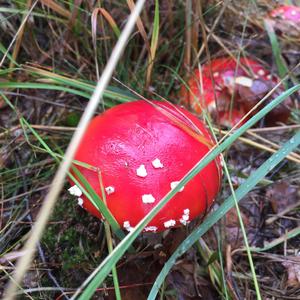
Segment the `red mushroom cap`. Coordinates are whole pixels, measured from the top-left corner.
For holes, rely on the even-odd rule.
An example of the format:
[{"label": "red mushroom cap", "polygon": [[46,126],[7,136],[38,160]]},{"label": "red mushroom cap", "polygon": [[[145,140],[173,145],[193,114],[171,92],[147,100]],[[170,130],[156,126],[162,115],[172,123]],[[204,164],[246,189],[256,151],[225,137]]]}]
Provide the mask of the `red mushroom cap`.
[{"label": "red mushroom cap", "polygon": [[[270,74],[259,62],[248,58],[241,58],[239,62],[230,57],[224,57],[212,60],[210,64],[203,65],[201,75],[199,69],[195,70],[193,76],[188,80],[189,91],[183,86],[181,92],[183,102],[190,104],[194,110],[201,113],[204,107],[218,120],[221,125],[228,124],[234,125],[231,120],[224,120],[228,116],[232,105],[234,110],[239,111],[239,113],[233,113],[241,116],[232,119],[239,120],[242,116],[242,112],[248,112],[267,92],[271,90],[274,85],[279,82],[279,78]],[[290,106],[287,99],[285,107],[285,114],[280,121],[286,121],[289,115],[289,111],[287,107]],[[269,113],[268,118],[270,124],[275,123],[278,118],[273,113]],[[216,107],[219,109],[217,114]]]},{"label": "red mushroom cap", "polygon": [[269,23],[279,35],[284,36],[288,36],[290,40],[290,38],[294,38],[298,39],[300,36],[300,31],[299,27],[300,21],[300,7],[296,6],[288,5],[283,5],[273,10],[269,13],[269,19],[268,21]]},{"label": "red mushroom cap", "polygon": [[[202,112],[202,108],[206,108],[210,111],[214,110],[216,106],[215,100],[223,99],[222,95],[226,89],[231,91],[236,84],[236,78],[244,77],[247,78],[260,78],[266,80],[271,80],[270,74],[261,64],[248,58],[241,58],[238,65],[237,61],[230,57],[225,57],[223,58],[219,58],[212,60],[210,65],[208,64],[203,65],[201,75],[199,69],[195,70],[191,78],[189,79],[188,84],[190,90],[188,93],[185,87],[182,88],[183,101],[190,104],[197,112]],[[202,86],[203,93],[201,93],[201,87],[200,78],[202,78]],[[223,103],[218,102],[218,106],[222,107]],[[213,80],[210,75],[210,69],[213,76]]]},{"label": "red mushroom cap", "polygon": [[300,7],[296,6],[288,5],[282,5],[275,9],[270,12],[270,16],[273,18],[278,18],[284,20],[293,22],[297,24],[300,23]]},{"label": "red mushroom cap", "polygon": [[[90,124],[75,155],[75,159],[96,167],[101,171],[102,178],[106,193],[107,206],[121,227],[130,231],[178,182],[209,150],[213,143],[211,136],[202,122],[186,110],[169,104],[156,101],[149,103],[145,101],[137,101],[119,105],[94,118]],[[171,227],[185,225],[196,217],[206,212],[219,191],[221,179],[221,169],[218,158],[210,163],[179,192],[169,202],[148,225],[143,231],[161,231]],[[77,165],[77,167],[102,199],[98,173]],[[101,215],[88,199],[83,194],[80,199],[82,206],[91,213],[101,219]],[[195,136],[195,129],[200,133]]]}]

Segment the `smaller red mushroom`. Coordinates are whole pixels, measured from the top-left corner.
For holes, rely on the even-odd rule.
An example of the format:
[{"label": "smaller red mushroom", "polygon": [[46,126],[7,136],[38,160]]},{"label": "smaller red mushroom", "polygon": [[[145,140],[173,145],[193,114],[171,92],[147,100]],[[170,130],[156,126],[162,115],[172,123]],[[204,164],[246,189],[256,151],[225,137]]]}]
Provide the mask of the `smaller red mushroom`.
[{"label": "smaller red mushroom", "polygon": [[276,18],[288,21],[291,21],[295,23],[296,24],[300,24],[300,7],[296,6],[288,5],[282,5],[275,9],[270,12],[270,16],[273,18]]},{"label": "smaller red mushroom", "polygon": [[[276,76],[272,76],[269,71],[264,68],[263,65],[256,61],[248,58],[241,58],[239,62],[230,57],[213,59],[210,64],[203,65],[201,72],[197,68],[188,82],[189,90],[182,86],[181,93],[183,102],[189,104],[195,111],[201,113],[205,108],[222,126],[232,126],[236,124],[243,118],[244,114],[250,110],[265,95],[272,89],[279,80]],[[266,119],[271,123],[277,121],[271,112]],[[286,121],[290,111],[285,109],[283,116],[280,121]],[[225,119],[231,115],[234,116],[231,120]],[[282,87],[278,90],[282,91]],[[233,112],[229,113],[231,109]]]},{"label": "smaller red mushroom", "polygon": [[[136,101],[119,105],[94,118],[91,122],[75,155],[76,160],[95,167],[100,170],[105,190],[107,206],[121,227],[129,231],[171,190],[177,186],[179,181],[209,150],[214,144],[212,137],[201,121],[184,109],[165,103],[154,101],[150,103],[145,101]],[[220,188],[222,172],[219,159],[217,158],[206,166],[203,170],[181,189],[144,229],[145,232],[157,232],[171,228],[186,225],[198,216],[205,214],[214,200]],[[72,186],[68,191],[73,195],[79,197],[79,203],[85,209],[97,217],[102,218],[99,212],[70,179]],[[77,167],[98,195],[102,198],[98,173],[82,166]]]},{"label": "smaller red mushroom", "polygon": [[299,24],[300,26],[300,7],[291,5],[282,5],[273,10],[269,13],[269,16],[271,20],[271,24],[272,24],[275,30],[281,34],[286,35],[292,37],[297,37],[297,39],[300,35]]}]

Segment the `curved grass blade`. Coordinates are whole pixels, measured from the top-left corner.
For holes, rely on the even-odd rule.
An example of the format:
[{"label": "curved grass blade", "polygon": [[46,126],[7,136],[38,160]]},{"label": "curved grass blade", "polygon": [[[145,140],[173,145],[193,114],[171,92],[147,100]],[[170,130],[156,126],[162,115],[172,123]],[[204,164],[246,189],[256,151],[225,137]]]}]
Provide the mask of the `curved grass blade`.
[{"label": "curved grass blade", "polygon": [[[19,68],[7,68],[5,69],[0,69],[0,76],[7,75],[11,73],[19,70]],[[0,45],[0,53],[1,51],[1,43]],[[9,59],[11,56],[8,56]],[[15,64],[15,61],[14,62]]]},{"label": "curved grass blade", "polygon": [[[25,9],[19,9],[7,7],[0,7],[0,13],[8,13],[10,14],[9,17],[5,18],[7,19],[13,16],[18,15],[24,15],[28,14],[29,10],[24,8]],[[36,17],[48,19],[53,20],[60,23],[66,23],[67,21],[66,19],[62,18],[49,14],[43,13],[42,11],[40,12],[36,12],[39,10],[31,12],[31,16]]]},{"label": "curved grass blade", "polygon": [[[218,221],[236,204],[233,196],[229,196],[219,208],[208,216],[201,225],[190,234],[188,238],[185,239],[175,251],[170,258],[165,264],[162,270],[156,280],[148,297],[148,300],[153,300],[155,299],[164,280],[175,263],[177,258],[183,254],[205,233]],[[254,172],[250,176],[235,192],[237,200],[241,200],[248,192],[252,190],[263,177],[280,163],[285,158],[287,154],[294,150],[300,143],[300,130],[287,142],[286,142],[278,152],[274,154],[262,165]]]},{"label": "curved grass blade", "polygon": [[176,187],[167,194],[136,226],[133,231],[128,234],[118,245],[111,254],[106,257],[87,279],[77,291],[72,298],[73,299],[85,288],[79,299],[82,300],[89,299],[97,288],[103,281],[110,272],[112,268],[119,260],[136,238],[143,229],[151,220],[170,200],[177,192],[193,178],[210,162],[227,148],[248,129],[257,122],[275,107],[283,101],[290,95],[299,89],[300,85],[297,85],[284,92],[259,111],[259,112],[238,129],[222,143],[216,147],[211,149],[206,156],[201,159],[181,180]]},{"label": "curved grass blade", "polygon": [[68,175],[82,191],[84,194],[97,209],[104,217],[105,219],[110,225],[113,231],[118,237],[118,238],[122,240],[125,236],[124,232],[122,230],[112,214],[111,213],[100,197],[95,191],[86,179],[77,168],[76,168],[73,164],[72,169],[80,181],[78,181],[70,172]]},{"label": "curved grass blade", "polygon": [[0,89],[9,88],[13,89],[15,88],[34,89],[42,89],[55,90],[67,92],[76,95],[89,99],[91,95],[91,93],[87,93],[77,90],[69,88],[62,86],[51,84],[36,83],[26,82],[0,82]]},{"label": "curved grass blade", "polygon": [[68,19],[72,18],[71,17],[71,12],[69,11],[65,8],[54,1],[52,0],[41,0],[42,3],[47,6],[54,11],[60,15]]},{"label": "curved grass blade", "polygon": [[[121,229],[119,225],[115,219],[102,200],[89,183],[86,179],[81,173],[75,165],[73,165],[72,168],[73,171],[79,179],[79,181],[68,171],[68,175],[75,184],[80,188],[83,193],[91,202],[104,217],[111,226],[113,231],[118,238],[122,240],[125,236],[124,232]],[[29,129],[41,144],[52,157],[58,162],[60,162],[55,154],[43,139],[39,135],[30,125],[24,118],[21,118],[20,121],[29,128]]]},{"label": "curved grass blade", "polygon": [[[25,25],[32,12],[36,6],[38,2],[38,0],[37,0],[33,3],[29,5],[31,6],[30,9],[29,8],[28,13],[24,16],[20,25],[13,37],[11,41],[6,50],[6,51],[1,59],[0,63],[0,67],[2,67],[3,64],[13,45],[16,41],[16,40],[24,28]],[[13,55],[12,56],[13,58]]]},{"label": "curved grass blade", "polygon": [[[77,89],[79,88],[86,91],[93,92],[95,87],[95,83],[71,78],[63,75],[52,72],[39,68],[25,65],[24,70],[32,74],[45,77],[51,79],[56,82],[62,84],[69,86],[75,87]],[[122,89],[117,87],[108,86],[104,92],[104,96],[108,98],[122,102],[134,101],[137,97],[127,90]]]},{"label": "curved grass blade", "polygon": [[[75,165],[72,165],[72,169],[75,174],[80,181],[80,182],[68,171],[68,175],[82,191],[84,194],[105,218],[112,228],[113,231],[120,240],[121,240],[126,236],[122,230],[119,225],[102,200],[89,183],[86,179],[81,173]],[[19,121],[28,140],[25,127],[29,129],[36,138],[47,152],[50,155],[54,158],[56,162],[60,163],[60,160],[56,154],[52,150],[49,146],[42,138],[32,126],[28,123],[26,119],[22,117],[20,117]],[[5,95],[0,92],[0,94],[9,106],[17,113],[17,111],[15,107]]]},{"label": "curved grass blade", "polygon": [[[151,53],[150,46],[147,35],[145,28],[142,21],[140,17],[138,17],[136,24],[141,36],[142,36],[143,39],[146,47],[149,53]],[[131,11],[134,9],[135,5],[135,4],[133,0],[127,0],[127,4],[128,6]]]},{"label": "curved grass blade", "polygon": [[111,28],[118,39],[120,36],[121,32],[113,17],[111,15],[106,9],[102,8],[95,8],[92,14],[92,24],[95,24],[93,30],[95,33],[97,30],[97,16],[99,12],[106,20],[109,24]]},{"label": "curved grass blade", "polygon": [[[60,85],[65,85],[69,87],[73,87],[77,90],[82,90],[89,93],[87,95],[91,95],[95,88],[95,83],[93,82],[85,81],[71,78],[67,76],[59,74],[40,68],[28,65],[24,65],[18,69],[6,69],[12,72],[22,70],[32,75],[37,76],[39,80],[43,77],[52,80]],[[104,97],[121,102],[128,102],[136,100],[138,98],[134,94],[127,90],[112,86],[108,86],[104,93]],[[47,83],[43,83],[39,82],[40,83],[27,83],[30,84],[48,84],[52,86],[52,82]],[[24,84],[24,82],[13,82],[12,85],[19,84]],[[35,88],[30,86],[26,88]],[[27,86],[22,86],[20,87],[24,88]],[[49,87],[50,90],[54,88]],[[9,73],[9,71],[6,72]]]},{"label": "curved grass blade", "polygon": [[[121,295],[117,269],[115,265],[112,270],[112,274],[114,286],[116,300],[121,300]],[[104,224],[105,232],[107,247],[110,254],[113,250],[113,243],[112,239],[111,230],[108,222],[105,219]],[[107,201],[106,197],[105,190],[103,183],[101,172],[99,171],[98,173],[99,183],[101,187],[101,192],[103,201],[106,206],[107,206]]]},{"label": "curved grass blade", "polygon": [[[74,89],[60,85],[42,83],[22,82],[0,82],[0,89],[8,88],[15,89],[13,88],[36,89],[41,89],[56,90],[65,92],[80,96],[89,99],[94,89],[94,86],[85,85],[84,92],[77,89]],[[131,95],[127,92],[123,91],[119,88],[115,87],[108,87],[104,93],[104,97],[120,102],[128,102],[136,100],[137,98]],[[75,81],[71,83],[71,81],[67,84],[81,89],[84,85],[77,84],[77,86]],[[111,103],[105,103],[109,107],[114,105]]]},{"label": "curved grass blade", "polygon": [[160,21],[159,20],[159,1],[157,0],[155,0],[155,6],[154,19],[152,36],[151,41],[150,52],[148,58],[148,63],[146,75],[146,87],[148,88],[150,83],[152,71],[154,64],[155,57],[157,49],[158,44],[159,32]]},{"label": "curved grass blade", "polygon": [[[299,235],[300,235],[300,226],[299,226],[287,232],[282,236],[273,240],[273,241],[266,243],[263,248],[255,247],[250,247],[251,251],[256,252],[263,252],[271,249],[274,247],[278,246],[279,244],[287,242],[289,239],[294,238]],[[237,249],[236,253],[237,252],[246,250],[243,248],[241,249]]]},{"label": "curved grass blade", "polygon": [[276,34],[273,27],[269,21],[265,20],[264,21],[264,25],[270,40],[271,45],[273,53],[277,67],[280,78],[282,79],[289,71],[285,62],[282,56],[279,44],[277,39]]},{"label": "curved grass blade", "polygon": [[228,169],[226,162],[223,159],[224,167],[224,171],[228,180],[229,185],[230,189],[231,195],[234,201],[234,205],[236,210],[244,242],[247,254],[251,272],[253,280],[253,284],[255,289],[256,295],[257,300],[262,300],[259,285],[257,278],[255,269],[251,252],[248,240],[244,223],[241,214],[238,203],[239,200],[236,195]]},{"label": "curved grass blade", "polygon": [[[7,54],[7,56],[11,63],[12,62],[14,65],[19,66],[15,59],[13,58],[11,54],[7,53],[7,50],[1,42],[0,43],[0,52],[3,53],[4,56],[6,52]],[[3,71],[2,69],[1,71]]]}]

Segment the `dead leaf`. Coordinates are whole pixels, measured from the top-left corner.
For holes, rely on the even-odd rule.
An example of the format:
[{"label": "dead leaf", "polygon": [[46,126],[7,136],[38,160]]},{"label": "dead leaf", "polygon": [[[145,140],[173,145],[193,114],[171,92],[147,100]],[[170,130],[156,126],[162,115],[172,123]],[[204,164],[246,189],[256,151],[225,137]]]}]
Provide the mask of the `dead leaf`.
[{"label": "dead leaf", "polygon": [[[185,257],[181,262],[177,264],[173,267],[173,271],[168,275],[167,280],[170,288],[176,290],[177,299],[182,299],[189,300],[200,299],[211,300],[216,299],[214,294],[213,289],[208,281],[199,275],[200,272],[197,271],[195,261]],[[167,298],[170,299],[175,299],[173,298]]]},{"label": "dead leaf", "polygon": [[279,213],[283,211],[288,206],[295,204],[298,200],[298,196],[297,189],[289,184],[288,182],[284,181],[282,181],[282,182],[274,184],[267,190],[266,195],[269,199],[270,202],[272,206],[272,208],[275,213]]},{"label": "dead leaf", "polygon": [[288,287],[300,287],[300,260],[299,263],[298,263],[287,261],[286,262],[282,262],[282,264],[286,269],[288,277],[287,281],[286,283]]},{"label": "dead leaf", "polygon": [[[226,215],[225,219],[226,225],[226,237],[227,243],[229,243],[233,249],[241,247],[243,244],[243,237],[236,208],[232,208]],[[245,213],[241,211],[240,211],[243,222],[246,228],[246,230],[249,226],[249,220]]]},{"label": "dead leaf", "polygon": [[[260,79],[255,79],[251,87],[249,87],[242,85],[238,85],[238,93],[239,95],[238,102],[245,107],[248,112],[268,93],[275,87],[275,83],[271,80],[267,81],[264,81]],[[287,98],[286,100],[274,108],[271,112],[266,115],[265,120],[268,125],[273,125],[279,122],[285,122],[288,118],[290,113],[291,99]],[[267,105],[269,103],[283,92],[283,87],[278,87],[272,94],[264,103],[263,106]],[[258,111],[254,111],[253,114],[254,114]]]}]

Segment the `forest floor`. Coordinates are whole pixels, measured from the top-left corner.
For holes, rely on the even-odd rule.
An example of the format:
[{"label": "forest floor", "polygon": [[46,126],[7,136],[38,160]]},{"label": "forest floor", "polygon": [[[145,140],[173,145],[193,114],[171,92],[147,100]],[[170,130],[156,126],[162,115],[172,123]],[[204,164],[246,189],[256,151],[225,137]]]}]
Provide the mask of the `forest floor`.
[{"label": "forest floor", "polygon": [[[97,81],[103,70],[130,12],[128,5],[131,1],[60,1],[56,0],[26,1],[2,1],[0,8],[0,276],[0,298],[13,274],[18,258],[24,255],[22,248],[36,219],[58,166],[57,160],[51,153],[63,154],[83,113]],[[146,1],[139,25],[135,29],[122,56],[97,113],[123,102],[139,98],[139,94],[148,99],[166,99],[174,104],[183,105],[200,118],[204,117],[183,99],[180,86],[191,77],[192,72],[216,58],[225,56],[237,59],[248,57],[260,63],[273,77],[285,79],[275,92],[276,96],[300,82],[300,21],[296,26],[282,18],[272,19],[270,12],[280,5],[277,1],[163,1]],[[160,289],[159,299],[211,300],[220,299],[300,299],[300,152],[298,148],[268,173],[239,203],[239,211],[233,208],[176,261]],[[25,275],[19,290],[19,299],[69,299],[80,285],[108,255],[103,222],[84,211],[67,191],[70,185],[66,182],[37,248],[33,263]],[[300,129],[300,112],[299,105],[300,93],[296,92],[289,99],[289,108],[270,118],[261,120],[238,139],[223,153],[235,190],[275,152]],[[116,265],[122,299],[146,299],[160,271],[179,245],[198,226],[196,221],[185,228],[175,228],[159,234],[143,233],[134,241],[135,253],[125,253]],[[116,299],[113,277],[109,275],[95,293],[94,299]],[[224,175],[221,191],[212,208],[212,212],[231,195],[230,185]],[[221,125],[218,118],[212,119],[218,140],[230,129]],[[246,90],[257,100],[263,98],[259,89]],[[238,216],[243,220],[249,246],[245,247],[244,236]],[[255,268],[255,275],[251,269],[247,250],[251,250],[251,255]],[[288,4],[300,5],[300,1],[284,1]],[[159,15],[159,23],[154,23],[157,8]],[[114,245],[120,241],[113,235]],[[45,142],[51,150],[45,148],[41,141]],[[254,283],[258,281],[259,295]],[[239,91],[242,100],[245,91]]]}]

